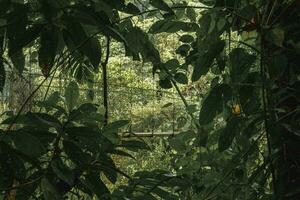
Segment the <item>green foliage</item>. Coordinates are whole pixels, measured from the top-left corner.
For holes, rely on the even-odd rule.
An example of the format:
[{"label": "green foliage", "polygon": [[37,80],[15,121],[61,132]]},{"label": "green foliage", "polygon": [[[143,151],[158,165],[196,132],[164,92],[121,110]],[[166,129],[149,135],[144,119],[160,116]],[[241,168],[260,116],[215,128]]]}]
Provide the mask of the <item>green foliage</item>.
[{"label": "green foliage", "polygon": [[[57,93],[52,94],[47,100],[45,105],[49,112],[47,113],[27,113],[23,115],[10,117],[1,123],[9,125],[15,123],[16,129],[7,131],[2,135],[1,142],[1,153],[8,155],[5,162],[1,162],[1,170],[9,166],[18,174],[18,177],[14,175],[10,178],[17,179],[22,183],[26,183],[36,173],[40,174],[34,181],[40,188],[36,187],[31,190],[31,195],[37,195],[43,193],[45,199],[60,199],[64,196],[67,196],[70,191],[75,188],[92,197],[95,193],[99,198],[109,194],[107,187],[100,178],[100,172],[104,173],[107,178],[114,183],[116,180],[117,174],[122,172],[116,168],[114,162],[109,156],[114,152],[118,152],[119,148],[131,150],[137,148],[142,149],[147,147],[140,141],[135,140],[121,141],[119,138],[116,142],[111,140],[111,134],[118,139],[117,130],[128,123],[127,121],[117,121],[112,123],[105,127],[101,128],[101,117],[97,110],[97,106],[89,103],[78,106],[75,103],[78,96],[78,87],[75,81],[70,83],[66,91],[66,104],[69,111],[65,110],[58,116],[51,114],[55,109],[64,109],[58,106],[58,101]],[[19,164],[10,166],[9,159],[18,160]],[[0,187],[5,187],[5,181]]]},{"label": "green foliage", "polygon": [[191,31],[192,32],[196,30],[197,26],[197,25],[193,23],[189,23],[180,21],[162,20],[154,23],[149,30],[149,33],[155,34],[164,32],[171,33],[177,32],[181,30],[187,32]]},{"label": "green foliage", "polygon": [[220,40],[215,42],[214,42],[208,50],[207,52],[197,58],[192,76],[192,81],[198,81],[201,76],[206,74],[212,65],[214,61],[215,58],[223,51],[225,44],[226,43],[222,40]]},{"label": "green foliage", "polygon": [[56,54],[57,49],[58,41],[59,40],[57,30],[56,31],[53,27],[47,28],[47,27],[42,30],[40,41],[40,46],[38,54],[39,61],[39,65],[42,70],[43,74],[46,76],[48,75],[54,63],[54,61]]},{"label": "green foliage", "polygon": [[[286,0],[280,2],[207,0],[174,4],[160,0],[151,0],[144,5],[121,0],[76,1],[16,1],[2,0],[0,4],[0,37],[1,41],[0,78],[0,92],[4,91],[8,69],[22,76],[27,70],[27,49],[37,49],[36,61],[45,78],[36,90],[55,72],[72,75],[77,81],[69,81],[63,97],[56,92],[36,104],[41,111],[24,112],[25,107],[36,92],[32,93],[17,113],[3,120],[0,136],[0,189],[7,200],[15,193],[13,199],[59,199],[85,196],[101,199],[280,199],[298,200],[299,195],[299,128],[299,43],[299,2]],[[122,46],[126,56],[152,65],[153,76],[158,79],[160,88],[167,89],[175,88],[186,108],[186,114],[177,120],[178,125],[183,131],[166,141],[173,169],[138,171],[131,177],[119,170],[111,156],[115,154],[121,156],[132,157],[131,152],[150,149],[142,140],[121,138],[118,133],[130,123],[122,119],[106,124],[98,105],[91,103],[79,103],[80,96],[78,83],[92,84],[100,65],[107,63],[102,58],[102,38],[110,38]],[[179,42],[172,46],[172,56],[166,58],[161,55],[167,50],[159,48],[158,37],[167,44],[166,33],[171,34]],[[199,107],[188,102],[191,89],[203,84],[210,90],[199,92],[199,99]],[[110,191],[105,180],[115,184],[119,174],[129,178],[128,184]],[[148,31],[138,25],[141,19],[153,21]],[[106,55],[110,57],[108,45]],[[155,9],[148,10],[149,5]],[[182,88],[187,90],[183,95]]]},{"label": "green foliage", "polygon": [[150,4],[155,7],[161,10],[166,11],[172,13],[173,13],[173,11],[164,0],[150,0]]},{"label": "green foliage", "polygon": [[66,104],[69,110],[71,110],[77,105],[78,101],[79,93],[79,89],[77,83],[74,81],[70,82],[70,83],[66,89],[65,94],[65,96]]},{"label": "green foliage", "polygon": [[230,86],[225,84],[221,84],[223,85],[217,85],[211,89],[210,93],[209,94],[204,100],[202,104],[202,107],[200,112],[199,121],[200,124],[203,125],[210,123],[215,117],[223,111],[223,108],[226,104],[232,97],[232,92]]}]

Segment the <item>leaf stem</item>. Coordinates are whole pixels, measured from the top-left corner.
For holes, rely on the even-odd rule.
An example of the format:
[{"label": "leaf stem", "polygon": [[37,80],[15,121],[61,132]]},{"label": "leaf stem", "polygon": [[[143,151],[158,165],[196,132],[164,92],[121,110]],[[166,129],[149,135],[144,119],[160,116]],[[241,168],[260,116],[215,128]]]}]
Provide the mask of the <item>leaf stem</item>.
[{"label": "leaf stem", "polygon": [[[267,140],[268,152],[268,157],[270,158],[272,154],[272,150],[269,132],[269,128],[267,111],[268,107],[267,102],[267,95],[266,97],[267,90],[265,85],[266,81],[266,70],[264,64],[265,49],[264,48],[264,34],[263,30],[262,30],[260,38],[261,47],[260,66],[260,70],[262,81],[262,89],[261,87],[262,95],[263,110],[264,120],[264,126]],[[272,181],[274,194],[276,192],[275,183],[276,179],[275,178],[275,171],[271,160],[270,163],[270,168],[272,176]]]},{"label": "leaf stem", "polygon": [[110,53],[110,38],[108,35],[107,39],[106,52],[106,56],[104,62],[100,65],[102,65],[102,69],[103,87],[103,103],[105,111],[104,118],[104,125],[105,127],[108,123],[108,89],[107,71],[107,67],[109,59]]}]

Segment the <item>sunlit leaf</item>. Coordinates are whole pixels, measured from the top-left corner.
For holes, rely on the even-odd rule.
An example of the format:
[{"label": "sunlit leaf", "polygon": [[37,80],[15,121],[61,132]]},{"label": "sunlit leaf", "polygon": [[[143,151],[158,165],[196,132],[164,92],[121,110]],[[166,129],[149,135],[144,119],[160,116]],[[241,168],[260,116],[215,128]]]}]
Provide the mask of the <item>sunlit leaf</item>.
[{"label": "sunlit leaf", "polygon": [[65,91],[65,98],[67,106],[70,112],[76,105],[77,105],[79,97],[79,89],[78,85],[75,81],[71,81],[67,87]]}]

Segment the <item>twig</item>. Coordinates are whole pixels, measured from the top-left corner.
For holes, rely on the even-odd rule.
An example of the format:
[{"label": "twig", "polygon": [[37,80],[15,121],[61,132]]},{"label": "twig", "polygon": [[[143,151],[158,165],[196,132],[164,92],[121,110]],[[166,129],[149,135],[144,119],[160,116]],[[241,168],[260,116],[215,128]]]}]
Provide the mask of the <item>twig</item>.
[{"label": "twig", "polygon": [[10,187],[8,188],[0,188],[0,191],[9,191],[21,188],[32,184],[40,180],[41,178],[41,176],[37,178],[27,182],[19,184],[20,185]]}]

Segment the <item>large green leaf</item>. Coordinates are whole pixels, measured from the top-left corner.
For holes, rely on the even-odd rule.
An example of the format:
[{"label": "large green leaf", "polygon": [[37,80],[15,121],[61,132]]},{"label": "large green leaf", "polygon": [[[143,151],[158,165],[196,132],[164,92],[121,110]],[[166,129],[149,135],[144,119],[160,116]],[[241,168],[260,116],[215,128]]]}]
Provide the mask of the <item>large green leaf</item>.
[{"label": "large green leaf", "polygon": [[93,173],[95,174],[90,174],[86,175],[85,179],[83,180],[82,181],[85,186],[94,194],[100,199],[106,199],[107,197],[110,193],[108,189],[104,183],[102,181],[99,176],[101,174]]},{"label": "large green leaf", "polygon": [[69,127],[65,128],[66,133],[72,138],[73,137],[86,137],[92,139],[92,140],[98,138],[100,135],[100,133],[89,127],[85,127],[81,126],[82,127]]},{"label": "large green leaf", "polygon": [[101,47],[99,42],[98,39],[92,37],[92,35],[88,35],[81,24],[74,19],[70,17],[65,17],[66,30],[64,31],[64,35],[65,41],[68,47],[71,52],[75,51],[79,51],[82,55],[85,55],[96,70],[99,68],[99,64],[101,60]]},{"label": "large green leaf", "polygon": [[82,150],[77,144],[73,142],[68,140],[64,140],[63,143],[63,148],[65,152],[68,156],[68,158],[76,164],[80,166],[86,164],[91,161],[90,158],[90,156],[82,151]]},{"label": "large green leaf", "polygon": [[169,89],[173,87],[172,83],[168,78],[164,78],[166,79],[159,80],[159,85],[160,87],[165,89]]},{"label": "large green leaf", "polygon": [[53,116],[46,113],[34,113],[28,112],[28,113],[21,115],[18,117],[17,122],[15,116],[10,117],[4,120],[3,120],[2,124],[10,124],[14,123],[19,124],[26,125],[30,127],[33,127],[38,128],[41,130],[51,128],[55,128],[59,129],[61,126],[61,124],[59,120]]},{"label": "large green leaf", "polygon": [[176,49],[176,51],[175,52],[180,55],[183,56],[187,56],[190,49],[191,48],[189,44],[184,44],[180,46]]},{"label": "large green leaf", "polygon": [[84,53],[89,59],[94,68],[94,69],[98,69],[101,61],[101,48],[100,43],[97,38],[90,38],[82,47],[82,48],[84,51]]},{"label": "large green leaf", "polygon": [[179,31],[192,32],[196,31],[198,27],[197,24],[193,23],[184,22],[180,21],[168,20],[161,20],[154,23],[149,30],[150,31],[148,32],[153,34],[165,32],[170,33],[174,33]]},{"label": "large green leaf", "polygon": [[99,160],[99,164],[96,168],[101,171],[103,172],[103,173],[111,183],[115,184],[117,180],[118,176],[118,172],[120,172],[117,168],[114,162],[109,156],[105,155],[101,155]]},{"label": "large green leaf", "polygon": [[172,13],[173,13],[173,11],[169,6],[164,0],[150,0],[150,4],[155,7],[161,10],[166,11]]},{"label": "large green leaf", "polygon": [[39,65],[41,69],[44,76],[48,76],[54,63],[54,60],[56,55],[58,44],[59,39],[57,30],[53,27],[45,27],[42,32],[41,34],[40,43],[40,47],[38,53]]},{"label": "large green leaf", "polygon": [[270,76],[271,79],[275,80],[281,77],[287,69],[288,64],[288,60],[286,56],[283,54],[277,54],[267,59],[268,65],[272,67],[270,67],[268,68]]},{"label": "large green leaf", "polygon": [[184,131],[186,132],[182,132],[176,135],[172,138],[169,141],[170,146],[175,150],[178,152],[184,152],[186,149],[188,145],[188,143],[191,139],[195,137],[195,136],[194,132],[190,131]]},{"label": "large green leaf", "polygon": [[70,113],[69,118],[70,120],[75,121],[91,123],[98,122],[103,122],[103,114],[100,112],[98,112],[98,106],[94,104],[90,103],[83,103],[85,104],[81,104],[77,109],[75,109]]},{"label": "large green leaf", "polygon": [[261,93],[261,89],[258,87],[253,87],[253,85],[257,85],[261,83],[261,75],[257,72],[251,72],[253,73],[248,73],[248,75],[243,82],[244,85],[243,85],[238,88],[239,96],[239,102],[240,102],[243,113],[247,115],[251,114],[256,113],[259,111],[261,102],[260,97]]},{"label": "large green leaf", "polygon": [[74,184],[75,176],[74,172],[67,167],[60,158],[53,158],[51,162],[51,166],[54,173],[61,179],[70,185],[72,185]]},{"label": "large green leaf", "polygon": [[238,133],[241,132],[240,126],[241,128],[241,118],[237,117],[232,117],[234,118],[229,119],[225,128],[224,127],[220,133],[218,144],[218,149],[220,152],[225,150],[229,148],[232,143],[233,140]]},{"label": "large green leaf", "polygon": [[127,120],[119,120],[108,124],[103,130],[103,132],[105,132],[109,133],[118,131],[118,129],[119,129],[127,125],[128,125],[129,121]]},{"label": "large green leaf", "polygon": [[223,105],[231,98],[232,94],[232,92],[230,86],[225,84],[220,84],[222,85],[217,85],[211,89],[211,90],[208,95],[204,100],[201,108],[199,118],[199,122],[201,125],[205,125],[209,123],[219,114],[223,111]]},{"label": "large green leaf", "polygon": [[22,74],[25,66],[25,57],[23,51],[24,50],[20,50],[18,51],[13,54],[10,54],[9,52],[9,56],[13,64],[13,65],[20,74]]},{"label": "large green leaf", "polygon": [[54,186],[47,178],[42,178],[41,183],[41,187],[43,195],[45,199],[46,200],[59,200],[63,199]]},{"label": "large green leaf", "polygon": [[145,142],[137,140],[123,140],[121,144],[121,145],[118,146],[123,147],[129,150],[133,151],[137,151],[142,149],[149,150],[149,147]]},{"label": "large green leaf", "polygon": [[246,52],[246,50],[241,48],[234,48],[229,55],[230,64],[231,70],[230,74],[232,79],[232,81],[237,82],[243,80],[247,75],[256,58],[257,57]]},{"label": "large green leaf", "polygon": [[40,171],[38,171],[32,174],[26,179],[27,181],[32,183],[33,184],[29,184],[23,187],[18,189],[17,191],[16,198],[17,199],[27,200],[31,198],[33,193],[35,192],[40,184],[38,181],[36,181],[41,175]]},{"label": "large green leaf", "polygon": [[5,146],[1,144],[2,148],[1,149],[2,152],[0,154],[0,172],[1,174],[0,185],[3,189],[4,188],[10,187],[13,183],[14,178],[14,170],[11,165],[12,163],[11,161],[10,163],[11,157],[11,156],[6,150],[4,147]]},{"label": "large green leaf", "polygon": [[139,14],[141,12],[139,8],[135,5],[133,3],[129,2],[126,6],[124,10],[123,11],[127,13],[135,15],[133,14]]},{"label": "large green leaf", "polygon": [[194,9],[192,8],[187,8],[186,11],[186,15],[190,20],[192,22],[196,22],[197,16],[197,15]]},{"label": "large green leaf", "polygon": [[15,39],[10,41],[9,52],[12,55],[17,52],[22,50],[25,47],[35,40],[39,36],[41,31],[44,26],[45,25],[39,24],[35,24],[25,30],[20,37],[16,37]]},{"label": "large green leaf", "polygon": [[175,74],[174,79],[179,83],[183,84],[187,84],[188,83],[188,79],[186,75],[183,73],[179,72]]},{"label": "large green leaf", "polygon": [[46,149],[39,139],[30,134],[26,132],[16,131],[18,132],[11,133],[11,137],[13,142],[16,149],[25,154],[32,157],[38,157],[46,153]]},{"label": "large green leaf", "polygon": [[214,61],[214,59],[218,57],[223,50],[225,46],[225,44],[224,40],[219,40],[215,42],[214,42],[206,53],[200,56],[196,61],[192,75],[192,81],[196,81],[202,76],[200,75],[205,75],[209,70]]},{"label": "large green leaf", "polygon": [[267,40],[272,43],[280,47],[282,47],[285,37],[285,33],[283,29],[279,28],[276,28],[269,30],[266,35],[266,40]]},{"label": "large green leaf", "polygon": [[213,6],[218,7],[230,7],[228,8],[234,7],[235,3],[235,1],[233,0],[215,0],[215,5]]},{"label": "large green leaf", "polygon": [[79,99],[79,89],[78,85],[75,81],[71,81],[67,87],[65,93],[65,98],[66,104],[70,112],[77,104]]},{"label": "large green leaf", "polygon": [[194,37],[191,35],[189,35],[185,34],[187,35],[182,35],[179,40],[180,41],[184,43],[190,43],[194,41]]},{"label": "large green leaf", "polygon": [[149,39],[148,35],[139,28],[137,27],[131,27],[125,37],[128,44],[128,48],[136,55],[140,53],[145,61],[149,61],[155,64],[156,63],[160,63],[160,56],[158,51],[155,47],[152,42],[149,41]]}]

